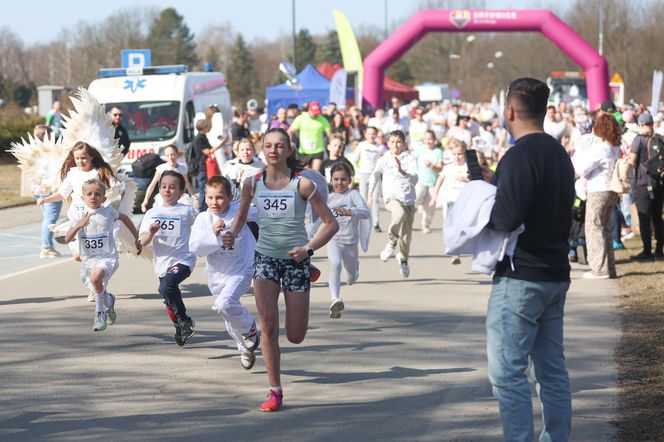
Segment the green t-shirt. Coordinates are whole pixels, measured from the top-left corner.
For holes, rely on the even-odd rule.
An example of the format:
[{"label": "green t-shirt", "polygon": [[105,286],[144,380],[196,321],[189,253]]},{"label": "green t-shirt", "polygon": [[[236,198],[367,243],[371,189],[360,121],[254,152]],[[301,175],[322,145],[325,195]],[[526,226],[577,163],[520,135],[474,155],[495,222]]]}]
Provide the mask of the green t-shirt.
[{"label": "green t-shirt", "polygon": [[325,132],[329,132],[331,128],[329,122],[324,116],[320,115],[312,118],[308,112],[297,116],[290,127],[297,131],[300,144],[299,153],[307,155],[322,153],[324,150],[324,141],[323,137]]},{"label": "green t-shirt", "polygon": [[425,146],[421,146],[416,149],[415,154],[418,164],[418,183],[430,187],[435,186],[439,173],[434,171],[430,167],[424,166],[427,160],[433,164],[443,163],[443,151],[439,148],[430,149]]}]

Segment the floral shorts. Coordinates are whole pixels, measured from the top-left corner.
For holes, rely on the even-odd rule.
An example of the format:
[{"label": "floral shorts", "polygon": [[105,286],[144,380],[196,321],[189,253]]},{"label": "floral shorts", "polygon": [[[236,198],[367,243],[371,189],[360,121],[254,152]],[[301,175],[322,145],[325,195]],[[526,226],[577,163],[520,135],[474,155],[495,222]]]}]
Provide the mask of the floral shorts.
[{"label": "floral shorts", "polygon": [[301,262],[297,262],[291,259],[272,258],[255,251],[254,268],[254,274],[252,278],[272,281],[280,286],[284,292],[308,292],[310,289],[310,280],[309,259]]}]

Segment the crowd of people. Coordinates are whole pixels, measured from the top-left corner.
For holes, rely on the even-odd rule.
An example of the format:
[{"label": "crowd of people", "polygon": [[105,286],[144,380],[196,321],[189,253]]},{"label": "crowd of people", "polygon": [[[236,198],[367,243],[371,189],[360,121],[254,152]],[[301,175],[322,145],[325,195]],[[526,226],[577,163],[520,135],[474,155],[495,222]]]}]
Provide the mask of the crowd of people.
[{"label": "crowd of people", "polygon": [[[445,220],[470,188],[469,161],[480,165],[483,179],[493,184],[493,206],[485,228],[516,237],[512,252],[497,259],[486,325],[490,379],[500,406],[503,429],[508,440],[532,440],[532,408],[525,370],[531,360],[544,412],[544,432],[553,440],[567,440],[571,423],[571,398],[563,354],[562,321],[566,294],[570,284],[570,262],[578,261],[577,247],[586,245],[587,279],[617,277],[613,250],[624,247],[622,240],[633,234],[630,213],[631,200],[636,206],[644,249],[633,260],[663,259],[662,200],[664,186],[651,171],[651,160],[664,145],[656,135],[663,131],[660,121],[640,106],[621,109],[607,101],[597,113],[563,103],[547,106],[549,91],[544,83],[526,78],[512,82],[502,111],[488,103],[401,103],[398,98],[369,115],[353,105],[346,109],[313,101],[302,107],[280,108],[272,119],[262,118],[256,107],[236,113],[230,132],[209,140],[215,108],[198,121],[190,155],[171,145],[163,151],[167,162],[159,168],[149,188],[158,188],[159,197],[150,209],[149,191],[141,207],[146,214],[137,230],[125,216],[104,205],[106,188],[114,185],[114,173],[88,143],[75,144],[62,171],[63,184],[57,193],[37,197],[51,223],[50,206],[73,194],[69,216],[71,227],[65,237],[82,263],[81,276],[96,307],[93,330],[101,331],[116,321],[115,297],[106,290],[118,263],[118,250],[112,245],[118,219],[133,233],[138,253],[151,247],[160,293],[175,329],[175,341],[182,346],[195,334],[195,322],[188,313],[178,285],[191,275],[198,255],[207,257],[206,274],[214,305],[238,349],[242,366],[251,370],[260,344],[269,382],[268,399],[259,406],[264,411],[278,411],[283,401],[280,366],[278,297],[283,290],[286,301],[286,332],[289,342],[302,343],[308,328],[310,284],[321,274],[309,261],[317,250],[327,245],[331,318],[340,318],[346,306],[341,296],[341,269],[349,286],[360,278],[360,247],[366,252],[372,232],[380,233],[380,205],[389,213],[386,242],[379,256],[383,262],[395,257],[402,279],[410,276],[411,241],[416,214],[420,217],[420,234],[430,234],[437,210]],[[239,299],[253,285],[260,327]],[[45,228],[44,254],[57,254]],[[653,251],[650,223],[654,226],[656,245]],[[461,263],[461,256],[449,256],[453,265]]]}]

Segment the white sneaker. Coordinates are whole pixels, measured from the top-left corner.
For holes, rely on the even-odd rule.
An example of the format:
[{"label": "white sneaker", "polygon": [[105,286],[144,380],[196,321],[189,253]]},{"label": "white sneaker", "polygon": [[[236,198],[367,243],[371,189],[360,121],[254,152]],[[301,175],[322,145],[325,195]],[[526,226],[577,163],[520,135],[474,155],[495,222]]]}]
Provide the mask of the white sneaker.
[{"label": "white sneaker", "polygon": [[391,242],[388,242],[383,250],[380,254],[380,259],[384,262],[388,261],[390,258],[394,256],[395,248],[396,248],[396,244],[392,244]]},{"label": "white sneaker", "polygon": [[330,311],[329,316],[330,318],[337,319],[341,317],[341,313],[344,309],[345,308],[343,300],[339,298],[333,301],[330,307]]},{"label": "white sneaker", "polygon": [[409,265],[408,265],[407,261],[400,261],[400,272],[401,276],[405,279],[409,277],[410,273]]},{"label": "white sneaker", "polygon": [[256,357],[256,356],[254,352],[248,352],[246,353],[241,353],[240,356],[241,363],[242,367],[246,370],[250,370],[255,365]]},{"label": "white sneaker", "polygon": [[431,232],[431,231],[430,227],[426,226],[422,226],[422,232],[423,234],[427,234]]},{"label": "white sneaker", "polygon": [[56,258],[61,256],[60,252],[59,252],[52,248],[45,248],[40,251],[40,259],[51,258]]},{"label": "white sneaker", "polygon": [[115,323],[116,319],[117,316],[114,308],[115,302],[115,297],[112,293],[108,292],[107,293],[106,308],[106,312],[108,316],[108,320],[107,321],[108,325],[112,325]]},{"label": "white sneaker", "polygon": [[583,273],[583,278],[586,279],[609,279],[610,277],[608,274],[604,275],[595,275],[592,271],[588,271]]},{"label": "white sneaker", "polygon": [[90,291],[88,296],[87,300],[89,303],[93,303],[96,302],[95,295],[94,293]]},{"label": "white sneaker", "polygon": [[102,331],[106,329],[107,328],[107,324],[108,316],[106,312],[97,312],[95,318],[93,327],[93,331]]},{"label": "white sneaker", "polygon": [[456,265],[462,264],[459,256],[458,255],[454,255],[451,260],[451,264]]}]

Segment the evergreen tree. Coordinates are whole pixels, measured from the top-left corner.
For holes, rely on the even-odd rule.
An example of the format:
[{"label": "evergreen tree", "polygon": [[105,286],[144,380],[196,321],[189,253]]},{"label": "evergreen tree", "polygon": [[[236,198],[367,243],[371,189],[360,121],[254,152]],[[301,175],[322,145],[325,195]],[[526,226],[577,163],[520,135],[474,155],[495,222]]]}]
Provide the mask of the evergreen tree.
[{"label": "evergreen tree", "polygon": [[228,86],[233,102],[240,107],[244,107],[246,102],[252,98],[257,89],[258,82],[253,60],[250,51],[240,33],[237,38],[234,46],[231,50],[230,59],[227,70]]},{"label": "evergreen tree", "polygon": [[387,72],[388,76],[400,82],[407,84],[411,83],[415,79],[411,72],[408,64],[402,59],[400,59],[389,68]]},{"label": "evergreen tree", "polygon": [[316,59],[316,52],[317,46],[307,28],[303,28],[297,33],[295,42],[296,48],[295,52],[296,54],[296,66],[298,71],[301,71],[306,65],[315,63]]},{"label": "evergreen tree", "polygon": [[182,16],[180,16],[174,8],[166,8],[156,17],[150,26],[147,42],[152,52],[152,63],[155,65],[188,64],[191,68],[198,64],[198,59],[195,53],[195,48],[194,35],[191,33]]},{"label": "evergreen tree", "polygon": [[317,60],[319,64],[326,61],[332,64],[337,64],[342,65],[343,63],[338,36],[335,30],[328,32],[322,45],[318,47],[317,54]]}]

